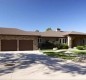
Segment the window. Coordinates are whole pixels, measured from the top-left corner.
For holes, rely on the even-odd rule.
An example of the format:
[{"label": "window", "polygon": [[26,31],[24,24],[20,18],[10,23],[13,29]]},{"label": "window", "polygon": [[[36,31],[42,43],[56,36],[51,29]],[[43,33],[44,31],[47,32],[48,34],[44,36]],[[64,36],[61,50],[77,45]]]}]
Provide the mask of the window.
[{"label": "window", "polygon": [[61,39],[59,39],[59,40],[61,44]]},{"label": "window", "polygon": [[84,43],[84,38],[83,40],[83,45]]},{"label": "window", "polygon": [[61,43],[66,43],[66,38],[60,38],[59,41]]},{"label": "window", "polygon": [[65,38],[65,42],[66,44],[66,40]]},{"label": "window", "polygon": [[65,43],[65,40],[63,38],[63,43]]}]

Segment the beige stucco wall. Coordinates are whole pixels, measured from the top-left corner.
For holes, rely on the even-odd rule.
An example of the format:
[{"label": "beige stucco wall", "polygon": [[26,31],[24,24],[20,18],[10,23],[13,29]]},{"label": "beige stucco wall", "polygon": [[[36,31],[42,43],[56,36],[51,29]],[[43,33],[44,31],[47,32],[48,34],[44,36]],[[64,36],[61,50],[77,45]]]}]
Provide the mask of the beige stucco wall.
[{"label": "beige stucco wall", "polygon": [[[21,36],[9,35],[0,35],[0,51],[1,49],[1,40],[17,40],[17,46],[18,46],[20,45],[18,45],[19,41],[20,40],[33,40],[33,50],[37,50],[38,48],[38,37],[34,36]],[[19,48],[19,47],[16,47],[18,48]],[[17,49],[17,50],[18,50],[19,49]]]}]

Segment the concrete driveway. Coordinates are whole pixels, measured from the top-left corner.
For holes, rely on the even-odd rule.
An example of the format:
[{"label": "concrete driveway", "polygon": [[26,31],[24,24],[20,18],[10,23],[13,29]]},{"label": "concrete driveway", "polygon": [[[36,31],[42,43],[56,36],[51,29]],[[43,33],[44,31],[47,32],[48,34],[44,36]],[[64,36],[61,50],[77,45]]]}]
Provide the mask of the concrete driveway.
[{"label": "concrete driveway", "polygon": [[[16,52],[0,52],[0,57],[1,55],[0,60],[0,80],[86,80],[86,63],[78,63],[67,61],[69,62],[60,59],[58,58],[52,58],[45,55],[38,51],[16,51],[18,52],[14,51]],[[8,64],[15,64],[11,66],[9,66],[5,65]]]}]

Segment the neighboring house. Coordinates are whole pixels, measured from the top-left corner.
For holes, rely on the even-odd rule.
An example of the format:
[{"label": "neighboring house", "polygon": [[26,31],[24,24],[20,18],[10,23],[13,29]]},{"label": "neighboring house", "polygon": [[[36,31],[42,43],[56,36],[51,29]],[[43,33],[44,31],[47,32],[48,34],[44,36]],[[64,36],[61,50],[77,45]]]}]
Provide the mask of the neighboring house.
[{"label": "neighboring house", "polygon": [[85,45],[86,43],[86,33],[77,32],[73,31],[70,32],[66,31],[62,31],[59,29],[56,30],[58,31],[48,30],[50,31],[40,32],[24,31],[19,29],[13,28],[0,28],[0,51],[17,51],[21,50],[19,51],[30,50],[37,50],[38,48],[38,44],[40,44],[48,40],[51,41],[57,41],[59,43],[65,44],[65,43],[69,45],[67,46],[71,47],[69,48],[74,47],[78,45]]}]

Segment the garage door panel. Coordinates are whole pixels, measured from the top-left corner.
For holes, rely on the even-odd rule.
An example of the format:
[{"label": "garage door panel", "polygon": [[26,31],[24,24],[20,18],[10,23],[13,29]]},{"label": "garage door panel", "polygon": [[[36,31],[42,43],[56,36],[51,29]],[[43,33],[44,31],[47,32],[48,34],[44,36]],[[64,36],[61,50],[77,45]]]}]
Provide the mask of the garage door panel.
[{"label": "garage door panel", "polygon": [[17,40],[1,40],[1,51],[16,51],[17,49]]},{"label": "garage door panel", "polygon": [[33,40],[19,40],[19,50],[22,51],[29,50],[33,50]]}]

